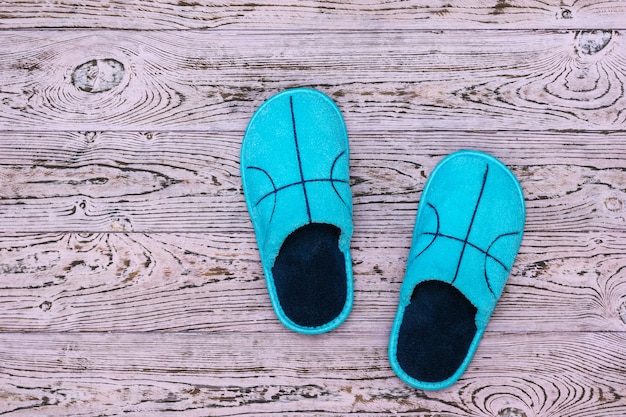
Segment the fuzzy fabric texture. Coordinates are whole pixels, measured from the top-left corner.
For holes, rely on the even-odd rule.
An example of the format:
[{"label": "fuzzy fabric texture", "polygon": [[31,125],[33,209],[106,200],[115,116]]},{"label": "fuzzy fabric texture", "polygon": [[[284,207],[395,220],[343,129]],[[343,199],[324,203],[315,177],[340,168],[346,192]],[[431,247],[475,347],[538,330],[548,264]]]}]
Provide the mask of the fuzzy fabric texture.
[{"label": "fuzzy fabric texture", "polygon": [[463,361],[477,330],[475,323],[476,307],[472,305],[462,293],[452,285],[442,281],[432,280],[421,282],[414,288],[410,303],[406,307],[398,335],[396,358],[403,371],[417,380],[434,383],[446,379],[456,371]]},{"label": "fuzzy fabric texture", "polygon": [[477,151],[460,151],[447,156],[431,173],[421,197],[404,280],[401,288],[399,305],[390,336],[389,357],[393,369],[404,382],[417,388],[434,390],[450,386],[460,378],[474,354],[507,280],[521,243],[525,219],[525,209],[522,191],[518,181],[507,167],[494,157]]},{"label": "fuzzy fabric texture", "polygon": [[352,268],[349,247],[353,230],[352,219],[352,202],[349,181],[349,153],[347,132],[340,111],[331,99],[317,90],[300,88],[284,91],[272,97],[259,107],[250,121],[243,140],[241,152],[241,169],[243,188],[250,217],[254,228],[271,301],[278,318],[289,329],[302,333],[321,333],[334,329],[346,319],[351,309],[353,297]]},{"label": "fuzzy fabric texture", "polygon": [[286,316],[298,325],[310,328],[315,328],[330,322],[340,315],[346,301],[347,293],[347,280],[345,268],[345,258],[338,245],[340,230],[330,224],[312,223],[298,229],[288,236],[282,246],[272,270],[277,297]]}]

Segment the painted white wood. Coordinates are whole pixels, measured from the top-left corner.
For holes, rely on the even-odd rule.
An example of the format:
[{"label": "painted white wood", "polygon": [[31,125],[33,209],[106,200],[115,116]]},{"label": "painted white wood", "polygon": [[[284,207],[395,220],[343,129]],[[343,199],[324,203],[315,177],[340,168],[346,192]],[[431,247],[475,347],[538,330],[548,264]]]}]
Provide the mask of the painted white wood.
[{"label": "painted white wood", "polygon": [[566,415],[570,416],[621,415],[626,408],[624,370],[626,363],[624,352],[625,338],[623,333],[550,332],[546,333],[486,333],[470,368],[453,388],[434,392],[423,392],[406,386],[395,377],[386,360],[386,335],[336,333],[313,337],[287,332],[264,332],[158,333],[130,333],[0,334],[1,396],[9,400],[0,404],[0,413],[13,416],[122,415],[140,416],[149,415],[211,416],[216,415],[314,415],[327,416],[362,415],[369,416],[388,415],[521,416]]},{"label": "painted white wood", "polygon": [[[65,1],[0,2],[0,412],[2,416],[362,416],[623,417],[626,413],[626,175],[624,2],[620,1],[342,1],[263,2],[223,1]],[[332,96],[343,112],[349,132],[355,232],[352,242],[356,304],[347,322],[330,334],[310,338],[287,331],[277,322],[271,307],[241,189],[238,158],[241,139],[252,112],[271,94],[293,86],[313,86]],[[508,164],[523,185],[528,213],[523,243],[510,277],[474,361],[460,381],[445,391],[425,392],[403,385],[390,370],[386,348],[410,243],[417,206],[426,178],[443,156],[465,147],[490,152]]]},{"label": "painted white wood", "polygon": [[[164,232],[237,233],[251,231],[241,187],[238,157],[243,132],[45,132],[0,132],[0,176],[0,230],[12,233],[35,232]],[[622,231],[625,217],[623,204],[626,200],[626,136],[622,132],[581,134],[540,132],[454,132],[392,131],[366,134],[358,132],[350,134],[352,191],[354,198],[357,233],[365,234],[412,230],[418,200],[427,176],[444,156],[459,149],[471,148],[488,152],[500,158],[511,167],[523,186],[528,210],[527,230],[575,232]],[[388,235],[389,242],[395,242],[395,236]]]},{"label": "painted white wood", "polygon": [[0,129],[19,130],[107,131],[112,130],[160,131],[164,130],[243,131],[252,112],[266,99],[278,91],[295,86],[315,86],[333,97],[347,116],[348,128],[353,132],[440,130],[614,130],[623,128],[626,120],[624,89],[626,50],[621,31],[503,31],[499,30],[294,32],[268,31],[107,31],[0,31],[0,43],[7,46],[0,53],[0,110]]},{"label": "painted white wood", "polygon": [[[271,308],[253,237],[249,232],[236,234],[122,233],[78,234],[47,234],[4,236],[0,251],[0,300],[0,330],[13,332],[74,332],[217,331],[250,332],[281,329]],[[617,234],[527,232],[521,252],[490,324],[489,330],[506,332],[551,331],[622,331],[626,324],[624,296],[626,281],[623,265],[626,260],[626,251]],[[349,333],[389,333],[395,312],[410,241],[410,231],[387,234],[366,232],[358,230],[352,246],[356,299],[353,313],[343,327]]]},{"label": "painted white wood", "polygon": [[362,0],[355,2],[337,0],[277,1],[252,3],[246,0],[200,0],[188,1],[168,0],[127,2],[122,0],[110,0],[106,2],[68,0],[42,3],[36,0],[15,2],[6,1],[0,5],[0,29],[51,28],[69,28],[92,29],[97,28],[161,30],[166,29],[235,29],[310,30],[314,31],[344,29],[350,30],[481,29],[496,28],[519,29],[623,29],[626,12],[626,4],[621,0],[479,0],[448,1],[444,0]]}]

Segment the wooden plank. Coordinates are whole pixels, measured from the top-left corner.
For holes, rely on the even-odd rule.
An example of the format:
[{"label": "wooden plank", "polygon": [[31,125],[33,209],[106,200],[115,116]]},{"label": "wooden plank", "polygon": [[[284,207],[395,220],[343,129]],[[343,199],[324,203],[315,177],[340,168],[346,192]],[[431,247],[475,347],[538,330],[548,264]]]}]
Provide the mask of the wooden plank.
[{"label": "wooden plank", "polygon": [[[41,1],[0,2],[0,241],[0,416],[95,416],[115,415],[230,416],[520,416],[623,417],[626,413],[626,132],[625,0],[465,0],[461,2],[414,0],[320,0],[260,3],[235,0]],[[238,153],[243,132],[253,111],[273,93],[295,86],[317,87],[338,101],[350,133],[355,232],[352,244],[356,300],[350,319],[333,333],[312,337],[291,333],[279,325],[271,307],[241,189]],[[387,342],[406,262],[417,204],[428,174],[446,154],[466,147],[490,152],[510,166],[524,187],[528,215],[522,248],[478,352],[465,376],[449,390],[425,393],[402,384],[388,367]]]},{"label": "wooden plank", "polygon": [[[251,231],[240,183],[239,150],[243,131],[235,133],[207,132],[0,132],[0,233],[69,232],[156,232],[247,233]],[[575,232],[600,231],[623,232],[626,215],[626,137],[622,132],[590,134],[513,132],[393,132],[363,134],[358,131],[350,135],[352,191],[354,196],[355,222],[363,230],[387,233],[412,230],[417,203],[428,174],[444,156],[459,149],[472,148],[490,152],[512,167],[524,189],[528,211],[526,230],[542,232],[570,231]]]},{"label": "wooden plank", "polygon": [[1,31],[0,43],[7,46],[0,52],[0,130],[64,130],[83,131],[136,130],[140,131],[169,130],[243,131],[253,111],[273,93],[295,86],[316,86],[335,98],[344,112],[351,131],[369,132],[437,130],[613,130],[623,128],[626,118],[623,82],[626,44],[618,31],[445,31],[349,32],[161,31]]},{"label": "wooden plank", "polygon": [[[225,331],[278,331],[282,329],[272,310],[252,233],[195,234],[162,234],[114,233],[110,234],[47,234],[2,236],[0,247],[0,332],[70,332]],[[626,331],[626,247],[622,234],[592,233],[529,232],[525,236],[520,253],[488,330],[512,332],[545,331]],[[388,334],[395,314],[410,242],[410,229],[403,233],[375,233],[357,230],[352,245],[355,292],[355,305],[350,317],[340,332]]]},{"label": "wooden plank", "polygon": [[0,413],[13,417],[39,415],[53,416],[152,415],[204,416],[291,415],[340,416],[346,415],[375,416],[400,413],[407,416],[441,415],[450,416],[538,416],[551,415],[584,417],[599,416],[619,417],[626,413],[626,382],[622,376],[626,365],[626,333],[543,333],[513,334],[490,332],[486,334],[468,370],[458,383],[444,391],[426,392],[410,388],[396,378],[387,363],[387,335],[363,335],[333,334],[309,337],[286,332],[274,333],[117,334],[0,334]]},{"label": "wooden plank", "polygon": [[7,3],[0,10],[0,29],[51,28],[171,29],[190,28],[194,29],[213,28],[293,30],[333,30],[339,27],[353,29],[483,29],[494,27],[512,29],[569,29],[588,28],[623,29],[626,15],[626,2],[619,0],[592,1],[525,0],[521,1],[475,0],[452,2],[441,0],[415,0],[393,1],[362,0],[358,2],[347,2],[339,0],[323,1],[280,1],[251,3],[244,0],[199,1],[176,1],[170,0],[127,2],[116,0],[105,2],[66,1],[45,3],[30,0],[17,3]]}]

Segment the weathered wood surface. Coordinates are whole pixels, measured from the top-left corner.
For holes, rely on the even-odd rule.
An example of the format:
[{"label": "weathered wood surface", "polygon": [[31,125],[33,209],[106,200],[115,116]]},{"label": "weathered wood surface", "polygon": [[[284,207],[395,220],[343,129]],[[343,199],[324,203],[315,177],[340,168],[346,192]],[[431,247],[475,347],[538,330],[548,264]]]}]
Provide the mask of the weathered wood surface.
[{"label": "weathered wood surface", "polygon": [[[117,233],[113,234],[45,234],[4,237],[0,252],[0,298],[3,307],[0,313],[0,330],[14,332],[86,331],[93,332],[186,331],[190,330],[248,332],[264,329],[281,331],[271,308],[257,254],[250,234],[160,234]],[[626,259],[626,250],[617,237],[603,234],[531,233],[526,234],[521,254],[490,324],[489,330],[506,332],[549,331],[623,331],[626,325],[626,273],[623,269]],[[410,239],[410,233],[387,233],[380,236],[359,230],[353,244],[356,300],[353,313],[343,328],[352,333],[388,333],[393,319]]]},{"label": "weathered wood surface", "polygon": [[125,130],[151,131],[162,130],[242,131],[252,112],[271,94],[296,85],[318,87],[336,99],[345,113],[351,132],[410,131],[429,129],[480,130],[616,130],[625,127],[626,44],[620,31],[470,31],[466,30],[377,32],[373,31],[321,32],[231,31],[100,31],[0,31],[0,44],[12,46],[0,50],[0,110],[0,130],[32,130],[44,126],[51,130],[92,131]]},{"label": "weathered wood surface", "polygon": [[459,27],[477,29],[493,28],[556,29],[584,28],[623,29],[626,15],[626,3],[622,0],[470,0],[457,1],[437,0],[364,0],[349,2],[339,0],[251,2],[247,0],[175,0],[139,1],[109,0],[105,2],[67,0],[51,2],[42,2],[35,0],[13,2],[7,0],[0,3],[0,29],[31,28],[79,28],[150,29],[213,29],[218,28],[292,30],[334,30],[339,27],[352,30],[393,29],[455,29]]},{"label": "weathered wood surface", "polygon": [[386,360],[387,334],[358,335],[339,330],[333,334],[311,337],[286,332],[157,334],[153,333],[121,334],[22,334],[0,333],[0,399],[0,414],[20,417],[37,415],[56,416],[170,415],[175,416],[251,416],[268,415],[337,416],[354,415],[370,417],[395,415],[428,416],[621,416],[626,407],[624,370],[626,366],[625,333],[488,333],[467,372],[455,388],[437,392],[424,392],[407,387],[395,377]]},{"label": "weathered wood surface", "polygon": [[[7,162],[0,170],[6,180],[0,188],[0,225],[5,237],[0,244],[0,294],[4,293],[0,329],[7,331],[138,331],[223,330],[252,331],[262,323],[271,327],[275,321],[267,298],[252,231],[241,192],[237,159],[241,135],[169,132],[145,133],[103,132],[95,134],[69,133],[13,133],[0,134],[0,152]],[[524,187],[528,211],[524,243],[513,274],[492,323],[493,331],[557,331],[623,331],[626,324],[626,276],[622,270],[626,257],[623,239],[626,192],[626,142],[622,133],[578,134],[574,144],[571,133],[502,132],[498,133],[420,132],[389,133],[385,136],[358,134],[351,136],[355,231],[353,250],[356,277],[357,305],[349,327],[355,332],[372,332],[372,322],[387,330],[392,319],[418,201],[427,175],[444,155],[464,147],[477,148],[501,157],[514,171]]]},{"label": "weathered wood surface", "polygon": [[[0,132],[0,174],[4,180],[0,183],[0,229],[4,232],[165,232],[230,233],[251,231],[241,188],[238,159],[243,129],[239,132]],[[524,188],[528,210],[526,230],[542,232],[622,232],[625,226],[626,176],[626,137],[625,133],[491,132],[418,131],[359,133],[350,134],[352,189],[355,207],[355,221],[365,233],[379,233],[392,227],[410,232],[420,193],[429,173],[445,155],[463,148],[479,149],[494,154],[511,167]]]},{"label": "weathered wood surface", "polygon": [[[0,416],[345,416],[387,416],[600,417],[626,415],[626,98],[625,1],[603,1],[322,1],[255,3],[235,1],[0,2],[0,232]],[[272,311],[241,189],[238,160],[240,141],[251,113],[273,93],[294,86],[315,86],[334,98],[343,112],[350,136],[355,233],[352,245],[355,280],[355,305],[349,320],[333,333],[317,337],[300,336],[281,328]],[[407,387],[396,378],[387,363],[387,339],[395,311],[418,202],[428,174],[446,154],[465,147],[490,152],[508,164],[523,185],[528,213],[522,249],[474,361],[460,382],[441,392],[425,392]]]}]

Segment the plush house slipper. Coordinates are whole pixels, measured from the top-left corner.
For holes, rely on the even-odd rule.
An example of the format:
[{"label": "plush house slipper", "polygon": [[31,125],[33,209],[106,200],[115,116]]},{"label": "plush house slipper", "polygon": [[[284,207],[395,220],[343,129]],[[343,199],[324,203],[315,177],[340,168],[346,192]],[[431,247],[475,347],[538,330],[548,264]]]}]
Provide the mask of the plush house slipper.
[{"label": "plush house slipper", "polygon": [[389,356],[392,367],[401,380],[416,388],[435,390],[450,386],[463,374],[475,352],[507,279],[521,243],[525,217],[524,199],[520,185],[509,169],[494,157],[477,151],[459,151],[448,156],[436,167],[430,176],[421,197],[405,276],[400,292],[400,300],[389,343]]},{"label": "plush house slipper", "polygon": [[272,97],[259,107],[250,121],[244,137],[241,152],[241,174],[246,203],[255,232],[270,298],[277,317],[288,329],[307,334],[322,333],[336,328],[346,319],[351,309],[353,300],[352,266],[349,249],[352,232],[352,203],[349,182],[349,154],[347,133],[340,111],[331,99],[319,91],[305,88],[298,88],[284,91]]}]

